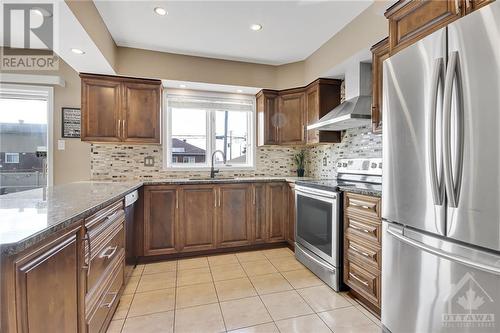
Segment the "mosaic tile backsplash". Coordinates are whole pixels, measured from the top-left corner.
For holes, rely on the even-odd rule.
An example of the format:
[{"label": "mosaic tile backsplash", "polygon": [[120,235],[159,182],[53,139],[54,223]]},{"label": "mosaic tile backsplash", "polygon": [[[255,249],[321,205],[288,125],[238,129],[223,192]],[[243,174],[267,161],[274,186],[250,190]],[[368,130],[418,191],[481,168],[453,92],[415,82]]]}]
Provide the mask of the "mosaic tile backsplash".
[{"label": "mosaic tile backsplash", "polygon": [[[249,177],[254,176],[286,176],[295,175],[295,167],[292,156],[302,149],[306,150],[307,157],[306,168],[306,176],[318,178],[332,178],[336,177],[335,162],[341,158],[374,157],[382,157],[381,135],[371,134],[371,127],[367,126],[348,130],[344,133],[342,142],[338,144],[329,144],[310,147],[257,147],[256,152],[256,166],[254,170],[242,170],[222,171],[219,176]],[[96,180],[124,179],[185,178],[207,176],[210,171],[167,171],[162,169],[162,147],[145,145],[127,145],[93,144],[91,148],[91,179]],[[144,157],[154,157],[154,166],[145,166]]]}]

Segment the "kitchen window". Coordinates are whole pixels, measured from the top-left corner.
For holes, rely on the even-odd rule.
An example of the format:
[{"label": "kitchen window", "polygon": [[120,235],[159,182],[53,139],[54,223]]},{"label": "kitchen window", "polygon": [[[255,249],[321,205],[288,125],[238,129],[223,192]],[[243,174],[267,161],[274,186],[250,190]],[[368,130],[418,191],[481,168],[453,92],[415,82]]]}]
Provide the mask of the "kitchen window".
[{"label": "kitchen window", "polygon": [[14,164],[18,164],[19,162],[19,153],[5,153],[5,163]]},{"label": "kitchen window", "polygon": [[254,160],[253,137],[255,100],[253,96],[237,95],[218,93],[209,93],[193,91],[174,92],[170,90],[166,95],[165,122],[166,136],[164,153],[165,169],[204,169],[210,167],[212,153],[218,149],[226,155],[226,164],[221,153],[215,154],[215,164],[218,168],[227,169],[240,169],[253,168]]}]

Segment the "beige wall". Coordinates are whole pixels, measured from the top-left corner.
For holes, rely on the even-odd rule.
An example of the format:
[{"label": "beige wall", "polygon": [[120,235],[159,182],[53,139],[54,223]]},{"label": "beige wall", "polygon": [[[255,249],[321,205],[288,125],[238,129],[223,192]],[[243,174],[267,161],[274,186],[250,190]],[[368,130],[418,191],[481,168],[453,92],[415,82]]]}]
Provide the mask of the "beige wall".
[{"label": "beige wall", "polygon": [[80,139],[65,139],[65,150],[61,151],[57,150],[57,140],[61,139],[61,107],[81,107],[81,85],[78,73],[62,61],[59,69],[59,74],[66,82],[66,87],[55,86],[54,91],[54,98],[53,131],[54,144],[53,148],[54,154],[54,185],[90,179],[90,144],[80,141]]}]

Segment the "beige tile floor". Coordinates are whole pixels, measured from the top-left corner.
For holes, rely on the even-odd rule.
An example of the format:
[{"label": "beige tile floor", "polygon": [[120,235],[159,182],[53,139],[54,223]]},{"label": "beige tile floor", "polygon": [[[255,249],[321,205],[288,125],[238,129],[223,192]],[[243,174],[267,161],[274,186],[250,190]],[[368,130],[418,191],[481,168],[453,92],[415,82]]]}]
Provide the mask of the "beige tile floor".
[{"label": "beige tile floor", "polygon": [[328,332],[341,333],[348,332],[352,333],[381,332],[380,321],[345,293],[336,293],[315,276],[295,259],[292,251],[286,248],[275,249],[162,262],[138,266],[126,287],[117,310],[109,327],[108,333],[127,332],[149,333],[172,332],[178,333],[189,332],[197,333],[224,332],[252,333],[293,332],[315,333]]}]

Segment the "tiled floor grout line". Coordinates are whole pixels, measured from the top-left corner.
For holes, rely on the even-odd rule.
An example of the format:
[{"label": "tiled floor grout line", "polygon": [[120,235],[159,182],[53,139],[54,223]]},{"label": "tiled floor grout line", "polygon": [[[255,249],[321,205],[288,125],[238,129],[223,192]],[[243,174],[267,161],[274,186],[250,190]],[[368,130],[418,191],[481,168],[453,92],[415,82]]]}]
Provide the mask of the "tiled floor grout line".
[{"label": "tiled floor grout line", "polygon": [[[172,332],[175,332],[176,314],[177,293],[177,287],[175,287],[174,297],[173,312],[173,317]],[[176,261],[176,273],[175,286],[177,286],[177,282],[179,271],[179,263],[180,262]]]},{"label": "tiled floor grout line", "polygon": [[[135,297],[135,290],[133,294],[131,294],[132,298],[129,305],[128,306],[125,316],[123,319],[123,322],[120,329],[120,333],[122,332],[128,317],[128,315],[134,299]],[[143,269],[139,275],[139,281],[136,288],[136,290],[138,286],[142,277],[143,272],[144,270],[144,266]],[[133,277],[134,276],[130,276],[129,279]]]},{"label": "tiled floor grout line", "polygon": [[227,332],[227,328],[226,321],[224,317],[224,312],[223,314],[222,308],[220,303],[220,299],[218,293],[215,283],[211,268],[210,263],[207,258],[208,265],[210,273],[212,278],[212,282],[215,292],[218,302],[218,306],[220,311],[223,322],[224,327],[224,331]]},{"label": "tiled floor grout line", "polygon": [[[279,331],[273,317],[272,316],[269,310],[263,300],[261,296],[257,291],[257,290],[250,277],[244,269],[244,272],[247,276],[248,279],[257,293],[257,298],[258,296],[260,300],[267,312],[273,323],[278,330]],[[237,259],[240,263],[241,266],[241,263],[238,257],[237,256]]]}]

